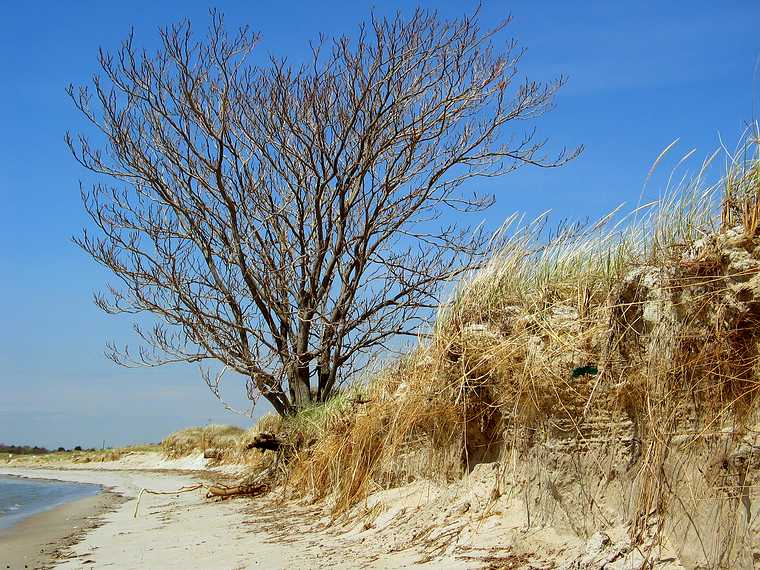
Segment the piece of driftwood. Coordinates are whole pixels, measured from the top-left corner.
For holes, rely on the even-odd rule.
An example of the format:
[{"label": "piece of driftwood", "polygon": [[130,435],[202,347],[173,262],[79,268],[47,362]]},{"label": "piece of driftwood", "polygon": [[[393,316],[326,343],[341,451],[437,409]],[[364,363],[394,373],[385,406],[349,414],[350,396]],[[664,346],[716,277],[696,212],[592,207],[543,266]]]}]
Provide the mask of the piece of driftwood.
[{"label": "piece of driftwood", "polygon": [[176,495],[182,493],[191,492],[203,488],[207,489],[206,498],[215,498],[226,499],[238,496],[256,496],[264,493],[269,490],[269,485],[256,482],[269,475],[270,470],[268,469],[255,480],[250,483],[231,486],[227,486],[222,484],[210,485],[204,483],[200,483],[190,486],[181,487],[180,489],[169,491],[158,491],[142,488],[137,497],[133,517],[137,518],[141,497],[146,493],[156,495]]},{"label": "piece of driftwood", "polygon": [[229,487],[222,485],[213,485],[208,487],[207,491],[206,498],[218,497],[224,499],[231,498],[237,496],[255,496],[265,493],[268,489],[268,485],[264,484],[244,484]]},{"label": "piece of driftwood", "polygon": [[263,452],[268,450],[277,452],[285,443],[276,436],[277,435],[267,432],[261,432],[263,433],[256,434],[246,446],[246,450],[257,449]]},{"label": "piece of driftwood", "polygon": [[180,489],[172,491],[158,491],[142,488],[137,497],[134,511],[133,518],[137,518],[141,498],[144,493],[159,495],[174,495],[182,493],[191,492],[206,486],[202,483],[194,485],[181,487]]}]

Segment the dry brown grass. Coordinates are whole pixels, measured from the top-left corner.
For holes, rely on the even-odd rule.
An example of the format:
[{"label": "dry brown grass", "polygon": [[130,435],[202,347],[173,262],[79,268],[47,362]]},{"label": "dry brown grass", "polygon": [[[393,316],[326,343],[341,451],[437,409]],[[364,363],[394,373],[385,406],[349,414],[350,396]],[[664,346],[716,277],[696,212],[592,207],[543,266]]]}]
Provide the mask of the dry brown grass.
[{"label": "dry brown grass", "polygon": [[756,122],[749,131],[747,136],[737,152],[731,157],[724,183],[724,194],[721,211],[722,228],[731,228],[741,224],[747,237],[756,237],[760,228],[760,195],[757,190],[760,186],[760,128]]},{"label": "dry brown grass", "polygon": [[245,464],[253,472],[260,471],[270,466],[273,460],[272,454],[266,454],[246,448],[255,435],[264,432],[277,433],[281,431],[283,423],[283,419],[275,414],[270,413],[258,418],[253,426],[247,430],[236,426],[222,425],[211,425],[186,428],[171,434],[162,441],[160,449],[167,458],[180,458],[196,453],[207,453],[216,464]]},{"label": "dry brown grass", "polygon": [[[573,442],[588,461],[571,485],[593,480],[596,491],[580,488],[590,512],[610,481],[616,480],[628,497],[624,509],[637,542],[656,540],[676,510],[685,521],[709,501],[722,501],[718,486],[694,482],[683,457],[699,461],[721,441],[740,441],[757,414],[760,307],[745,284],[757,273],[753,260],[760,259],[760,170],[756,138],[749,138],[744,153],[752,160],[731,161],[722,183],[706,187],[704,181],[712,156],[694,176],[664,194],[666,198],[621,220],[612,216],[591,227],[568,227],[543,240],[543,219],[519,228],[512,218],[511,238],[487,268],[463,283],[438,315],[431,340],[377,376],[365,390],[369,404],[333,406],[309,429],[296,432],[287,485],[291,492],[316,499],[330,497],[338,515],[373,492],[423,477],[446,481],[460,476],[476,463],[502,457],[506,476],[520,481],[519,462],[552,438]],[[633,432],[627,439],[612,443],[626,448],[621,466],[611,468],[610,448],[596,427],[611,418]],[[730,540],[704,553],[706,562],[729,559]],[[748,257],[744,275],[741,261],[726,258],[726,248]],[[572,372],[590,364],[599,372],[574,376]],[[709,527],[693,522],[686,524],[698,534]],[[535,457],[552,455],[545,449]]]},{"label": "dry brown grass", "polygon": [[317,499],[332,495],[337,513],[342,512],[374,490],[407,482],[419,477],[447,479],[461,475],[461,444],[462,406],[456,404],[451,385],[432,368],[432,359],[422,349],[398,363],[372,382],[366,392],[367,404],[349,404],[328,415],[309,445],[298,447],[293,458],[289,486],[298,492]]},{"label": "dry brown grass", "polygon": [[168,458],[177,458],[184,457],[197,452],[203,453],[212,449],[221,451],[225,453],[236,453],[245,430],[236,426],[222,425],[213,425],[188,428],[172,433],[161,442],[162,451]]}]

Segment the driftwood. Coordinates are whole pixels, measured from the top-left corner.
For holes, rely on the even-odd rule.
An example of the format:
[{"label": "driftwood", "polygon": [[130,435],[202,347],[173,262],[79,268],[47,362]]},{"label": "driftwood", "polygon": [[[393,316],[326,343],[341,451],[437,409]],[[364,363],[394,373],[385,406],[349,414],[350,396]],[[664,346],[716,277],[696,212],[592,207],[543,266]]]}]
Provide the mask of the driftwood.
[{"label": "driftwood", "polygon": [[237,496],[255,496],[265,493],[270,488],[265,484],[244,484],[230,487],[222,485],[213,485],[208,487],[207,490],[206,498],[218,497],[224,499],[231,498]]},{"label": "driftwood", "polygon": [[257,449],[263,452],[268,450],[278,452],[285,443],[274,434],[267,432],[263,432],[254,436],[252,440],[246,445],[246,450]]},{"label": "driftwood", "polygon": [[247,483],[243,483],[233,486],[229,486],[219,483],[214,485],[210,485],[203,483],[182,487],[180,489],[169,491],[158,491],[142,488],[137,497],[133,517],[137,517],[141,499],[144,493],[159,495],[176,495],[182,493],[191,492],[202,488],[207,489],[206,498],[219,498],[223,500],[239,496],[257,496],[266,493],[270,488],[268,484],[260,482],[270,476],[276,467],[276,463],[253,479],[249,479]]},{"label": "driftwood", "polygon": [[180,489],[173,491],[158,491],[142,488],[137,497],[134,511],[133,518],[137,518],[141,498],[144,493],[159,495],[174,495],[197,490],[205,486],[202,482],[196,485],[181,487]]}]

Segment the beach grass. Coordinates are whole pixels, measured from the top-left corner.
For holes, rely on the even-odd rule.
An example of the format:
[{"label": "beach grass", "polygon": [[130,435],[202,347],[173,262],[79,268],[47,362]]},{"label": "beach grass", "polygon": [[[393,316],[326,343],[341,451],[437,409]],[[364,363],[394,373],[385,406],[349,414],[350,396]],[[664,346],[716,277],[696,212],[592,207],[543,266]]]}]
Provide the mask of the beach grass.
[{"label": "beach grass", "polygon": [[[304,412],[302,416],[281,423],[280,433],[290,437],[294,450],[288,464],[287,488],[298,497],[330,500],[335,517],[346,513],[373,493],[422,479],[444,483],[458,480],[482,462],[499,462],[502,484],[533,486],[541,479],[545,489],[565,480],[571,496],[590,501],[575,514],[580,522],[594,518],[610,480],[626,481],[624,512],[635,540],[659,541],[668,526],[690,525],[699,541],[716,546],[703,559],[714,562],[741,549],[725,530],[738,503],[683,468],[713,455],[717,434],[736,443],[749,431],[758,414],[760,347],[752,332],[760,323],[751,287],[746,284],[760,255],[760,139],[752,128],[736,153],[727,157],[725,174],[712,184],[707,177],[717,155],[707,157],[691,176],[671,176],[659,199],[625,212],[619,208],[595,223],[568,225],[551,230],[544,216],[527,223],[514,215],[501,230],[508,236],[484,268],[461,282],[438,312],[430,337],[408,354],[382,370],[363,388],[362,404],[348,405],[345,398]],[[551,439],[560,434],[582,450],[582,462],[573,468],[571,455],[552,459]],[[689,523],[688,516],[710,504],[727,514],[724,522],[714,527]],[[616,440],[630,454],[629,465],[609,471]],[[568,504],[544,493],[545,512],[568,510]],[[546,461],[567,463],[563,472],[549,470]],[[620,440],[619,427],[634,431]]]}]

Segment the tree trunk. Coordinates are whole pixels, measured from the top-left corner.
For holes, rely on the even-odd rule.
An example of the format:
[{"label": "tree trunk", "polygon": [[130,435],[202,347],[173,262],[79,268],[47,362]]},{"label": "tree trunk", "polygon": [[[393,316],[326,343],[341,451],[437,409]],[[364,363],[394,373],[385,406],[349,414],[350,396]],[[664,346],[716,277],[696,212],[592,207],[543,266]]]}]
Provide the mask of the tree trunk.
[{"label": "tree trunk", "polygon": [[264,396],[272,405],[274,409],[278,415],[283,416],[287,415],[290,411],[290,407],[288,402],[284,395],[285,394],[273,394],[275,393],[267,394],[265,392]]},{"label": "tree trunk", "polygon": [[288,375],[292,406],[291,412],[295,413],[309,406],[312,401],[310,386],[308,367],[294,368],[292,373]]}]

